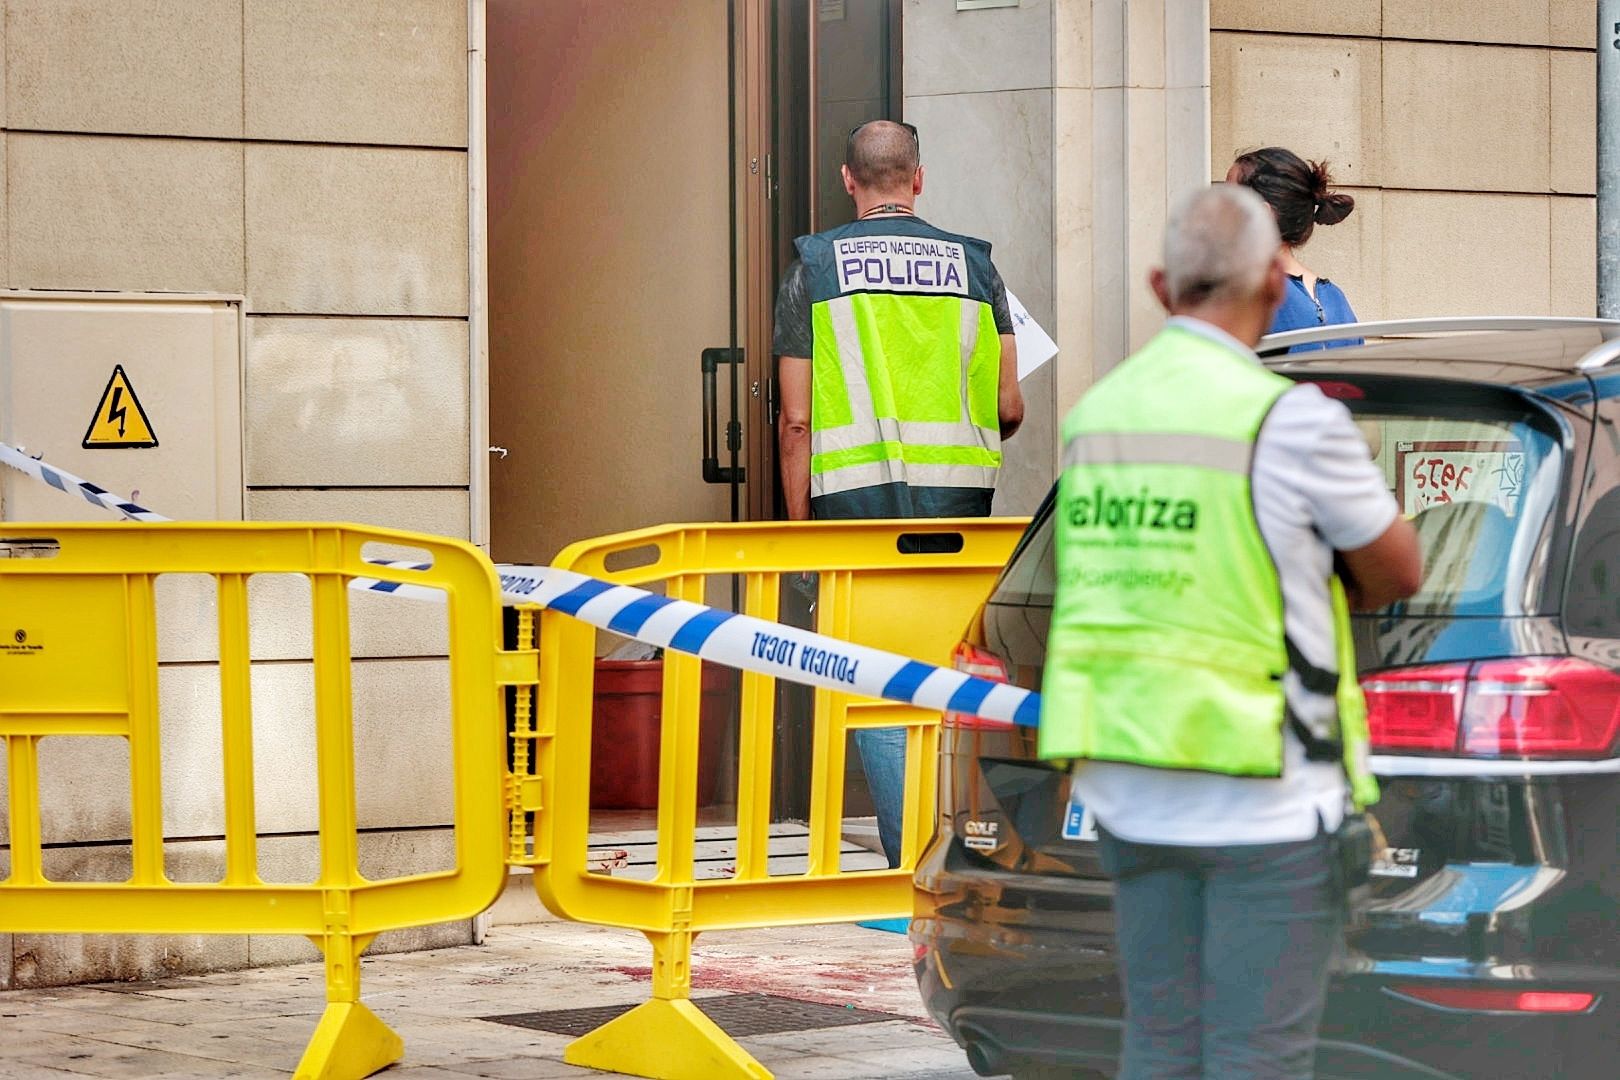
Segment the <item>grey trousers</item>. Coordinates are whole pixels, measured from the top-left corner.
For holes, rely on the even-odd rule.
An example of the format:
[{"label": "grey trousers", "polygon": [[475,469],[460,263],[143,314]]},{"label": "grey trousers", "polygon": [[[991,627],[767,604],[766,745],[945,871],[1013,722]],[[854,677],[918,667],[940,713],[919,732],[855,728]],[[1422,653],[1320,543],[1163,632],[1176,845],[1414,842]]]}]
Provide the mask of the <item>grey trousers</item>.
[{"label": "grey trousers", "polygon": [[1330,961],[1342,935],[1345,903],[1333,864],[1331,837],[1324,834],[1305,842],[1208,848],[1134,844],[1101,832],[1102,868],[1116,879],[1116,930],[1126,1010],[1121,1080],[1310,1080]]}]

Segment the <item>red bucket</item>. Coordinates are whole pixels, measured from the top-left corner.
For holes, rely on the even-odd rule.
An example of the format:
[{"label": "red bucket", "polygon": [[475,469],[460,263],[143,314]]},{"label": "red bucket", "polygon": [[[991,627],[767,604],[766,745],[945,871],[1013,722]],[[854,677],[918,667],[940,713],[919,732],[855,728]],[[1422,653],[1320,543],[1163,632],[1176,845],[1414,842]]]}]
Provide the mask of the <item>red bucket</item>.
[{"label": "red bucket", "polygon": [[[596,809],[654,809],[658,806],[663,660],[600,660],[596,661],[591,761],[591,806]],[[732,668],[706,663],[702,667],[697,797],[699,806],[712,804],[720,775],[726,728],[736,685],[736,673]]]}]

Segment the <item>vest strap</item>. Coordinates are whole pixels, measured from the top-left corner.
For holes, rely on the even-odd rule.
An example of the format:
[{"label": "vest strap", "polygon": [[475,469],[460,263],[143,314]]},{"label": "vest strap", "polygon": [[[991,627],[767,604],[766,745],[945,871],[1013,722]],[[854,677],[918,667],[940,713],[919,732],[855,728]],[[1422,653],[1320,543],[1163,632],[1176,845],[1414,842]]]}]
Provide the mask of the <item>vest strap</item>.
[{"label": "vest strap", "polygon": [[1324,738],[1312,731],[1295,713],[1292,708],[1287,708],[1286,717],[1288,725],[1303,746],[1307,760],[1315,762],[1339,762],[1343,760],[1344,752],[1342,740]]},{"label": "vest strap", "polygon": [[1340,673],[1320,667],[1311,662],[1293,640],[1285,634],[1285,646],[1290,667],[1299,679],[1302,687],[1310,693],[1330,697],[1337,693],[1340,681]]}]

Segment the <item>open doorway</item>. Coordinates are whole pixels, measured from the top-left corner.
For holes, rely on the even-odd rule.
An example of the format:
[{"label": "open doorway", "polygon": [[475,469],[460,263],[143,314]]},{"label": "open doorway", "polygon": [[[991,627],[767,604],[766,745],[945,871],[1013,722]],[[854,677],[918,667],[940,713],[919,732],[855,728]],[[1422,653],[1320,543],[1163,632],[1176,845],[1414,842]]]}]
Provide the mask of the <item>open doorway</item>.
[{"label": "open doorway", "polygon": [[[491,462],[491,554],[497,561],[543,564],[572,541],[659,523],[781,517],[772,408],[771,310],[779,275],[793,258],[793,236],[835,224],[850,212],[838,175],[847,129],[866,119],[900,116],[898,0],[487,0],[487,68],[491,441],[507,453]],[[811,744],[809,695],[782,694],[776,760],[808,763]],[[773,772],[775,813],[791,819],[809,812],[808,767]],[[732,602],[724,586],[710,590],[710,603]],[[719,789],[734,791],[734,757]],[[856,770],[851,808],[864,797]]]},{"label": "open doorway", "polygon": [[573,540],[669,521],[729,519],[730,485],[704,481],[701,358],[705,349],[733,347],[739,331],[734,292],[730,55],[732,26],[727,0],[491,0],[487,9],[490,299],[490,428],[493,442],[509,453],[491,463],[491,549],[500,561],[544,563]]},{"label": "open doorway", "polygon": [[[777,281],[794,256],[793,237],[847,221],[853,210],[838,175],[848,130],[869,119],[901,117],[899,0],[487,0],[491,437],[508,455],[491,462],[491,552],[499,561],[544,562],[574,539],[661,522],[780,517],[771,393],[770,322]],[[704,369],[713,369],[714,394],[706,393]]]}]

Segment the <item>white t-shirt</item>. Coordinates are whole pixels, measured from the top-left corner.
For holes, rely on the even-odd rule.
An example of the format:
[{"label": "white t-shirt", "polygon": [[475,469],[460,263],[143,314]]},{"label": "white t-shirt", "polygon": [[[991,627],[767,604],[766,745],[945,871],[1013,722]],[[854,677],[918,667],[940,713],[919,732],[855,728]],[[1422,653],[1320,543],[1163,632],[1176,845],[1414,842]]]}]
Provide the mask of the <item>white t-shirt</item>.
[{"label": "white t-shirt", "polygon": [[[1252,495],[1260,531],[1280,573],[1286,632],[1310,663],[1330,671],[1338,668],[1328,585],[1334,550],[1354,550],[1375,541],[1394,521],[1399,510],[1346,407],[1304,383],[1285,392],[1267,415],[1257,438],[1252,469]],[[1277,843],[1309,839],[1322,827],[1335,830],[1344,818],[1348,788],[1340,763],[1308,761],[1299,740],[1286,728],[1283,774],[1277,779],[1245,778],[1106,762],[1077,763],[1071,793],[1115,836],[1132,842],[1200,846]],[[1337,706],[1331,695],[1312,694],[1290,673],[1283,682],[1289,704],[1302,719],[1330,717]],[[1213,325],[1179,316],[1170,323],[1210,338],[1259,362],[1253,351]]]}]

